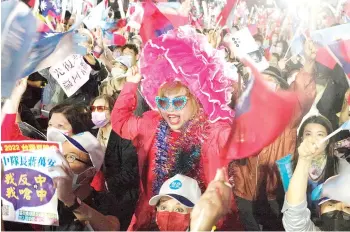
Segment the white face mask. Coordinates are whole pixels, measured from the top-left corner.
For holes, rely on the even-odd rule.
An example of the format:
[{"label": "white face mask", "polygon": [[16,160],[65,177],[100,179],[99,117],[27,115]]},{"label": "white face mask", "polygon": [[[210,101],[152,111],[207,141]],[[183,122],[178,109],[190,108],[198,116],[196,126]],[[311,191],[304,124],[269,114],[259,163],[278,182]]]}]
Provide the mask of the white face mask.
[{"label": "white face mask", "polygon": [[79,174],[77,174],[73,173],[72,188],[73,191],[77,190],[87,178],[91,177],[95,175],[96,171],[95,167],[90,167],[83,172]]},{"label": "white face mask", "polygon": [[97,128],[100,128],[106,126],[109,121],[106,117],[106,113],[104,112],[92,112],[92,121]]},{"label": "white face mask", "polygon": [[119,78],[124,77],[126,72],[122,69],[117,67],[113,68],[112,67],[111,74],[114,79],[115,78]]},{"label": "white face mask", "polygon": [[47,141],[61,142],[62,143],[66,141],[66,139],[62,134],[69,136],[69,131],[67,130],[60,130],[54,127],[48,127],[47,132]]}]

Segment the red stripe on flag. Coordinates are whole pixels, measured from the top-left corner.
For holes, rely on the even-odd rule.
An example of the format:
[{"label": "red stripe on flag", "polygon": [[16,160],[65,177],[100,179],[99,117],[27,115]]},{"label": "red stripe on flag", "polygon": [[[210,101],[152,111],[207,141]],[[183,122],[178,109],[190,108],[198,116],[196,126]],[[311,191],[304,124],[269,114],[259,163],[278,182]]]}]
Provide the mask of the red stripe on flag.
[{"label": "red stripe on flag", "polygon": [[326,47],[321,47],[323,48],[319,48],[316,55],[316,61],[332,70],[333,70],[337,62],[332,55],[331,55]]},{"label": "red stripe on flag", "polygon": [[235,5],[237,1],[238,0],[228,0],[226,5],[224,7],[221,13],[218,15],[217,20],[217,21],[221,19],[220,24],[219,22],[220,26],[225,26],[226,24],[227,19],[229,15],[235,6]]},{"label": "red stripe on flag", "polygon": [[350,63],[350,40],[345,40],[341,41],[341,45],[340,43],[342,55],[345,61],[349,63]]},{"label": "red stripe on flag", "polygon": [[147,1],[142,3],[142,6],[144,10],[144,13],[141,26],[140,29],[140,35],[145,43],[150,39],[154,39],[155,38],[161,34],[166,32],[168,29],[173,28],[172,24],[171,23],[160,11],[156,6],[156,5],[148,0]]},{"label": "red stripe on flag", "polygon": [[247,66],[251,68],[254,80],[246,86],[247,88],[240,98],[235,111],[237,118],[234,119],[232,131],[228,142],[223,152],[229,160],[245,158],[254,155],[259,152],[265,147],[275,141],[290,123],[295,112],[295,109],[298,102],[296,93],[285,91],[274,92],[269,90],[267,86],[263,82],[261,75],[255,67],[247,62]]},{"label": "red stripe on flag", "polygon": [[31,8],[33,8],[35,4],[35,0],[29,0],[27,3],[27,5]]}]

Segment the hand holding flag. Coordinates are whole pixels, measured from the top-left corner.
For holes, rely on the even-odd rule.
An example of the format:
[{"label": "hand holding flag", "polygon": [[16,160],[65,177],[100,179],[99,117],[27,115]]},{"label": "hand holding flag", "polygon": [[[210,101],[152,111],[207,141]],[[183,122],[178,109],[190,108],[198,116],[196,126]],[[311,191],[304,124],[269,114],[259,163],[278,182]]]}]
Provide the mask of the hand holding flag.
[{"label": "hand holding flag", "polygon": [[263,82],[261,75],[248,59],[243,61],[252,71],[252,76],[250,79],[246,89],[242,94],[236,107],[236,117],[234,120],[231,134],[227,144],[223,151],[228,160],[239,159],[252,156],[271,143],[282,133],[291,121],[297,102],[297,95],[292,92],[281,91],[277,92],[270,91],[266,85]]},{"label": "hand holding flag", "polygon": [[350,120],[348,120],[348,121],[342,124],[342,126],[341,126],[336,130],[324,138],[319,142],[319,144],[323,144],[324,143],[332,137],[338,133],[343,130],[349,130],[350,132]]}]

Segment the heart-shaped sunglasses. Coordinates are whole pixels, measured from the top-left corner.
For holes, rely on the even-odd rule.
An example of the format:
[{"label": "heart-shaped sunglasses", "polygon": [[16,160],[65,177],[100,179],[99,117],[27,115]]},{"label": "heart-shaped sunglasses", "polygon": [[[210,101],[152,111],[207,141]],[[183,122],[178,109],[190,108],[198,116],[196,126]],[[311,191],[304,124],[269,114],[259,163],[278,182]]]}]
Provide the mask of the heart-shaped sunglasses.
[{"label": "heart-shaped sunglasses", "polygon": [[166,97],[160,97],[158,96],[155,98],[157,106],[162,110],[168,110],[171,104],[176,111],[182,110],[185,106],[187,102],[187,98],[186,96],[182,96],[176,97],[171,99]]}]

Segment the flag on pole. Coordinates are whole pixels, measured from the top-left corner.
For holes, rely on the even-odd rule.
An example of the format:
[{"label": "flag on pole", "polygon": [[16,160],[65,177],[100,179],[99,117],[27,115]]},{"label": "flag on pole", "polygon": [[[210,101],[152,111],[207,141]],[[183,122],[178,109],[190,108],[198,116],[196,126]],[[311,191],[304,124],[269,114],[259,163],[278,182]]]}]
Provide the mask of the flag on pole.
[{"label": "flag on pole", "polygon": [[332,70],[333,70],[337,63],[337,62],[332,55],[331,55],[329,50],[327,46],[325,47],[323,47],[319,48],[316,54],[316,61],[326,67]]},{"label": "flag on pole", "polygon": [[284,91],[273,92],[269,90],[267,86],[263,82],[261,75],[255,67],[249,62],[247,62],[248,67],[250,67],[252,71],[252,76],[247,85],[246,89],[242,94],[236,107],[235,112],[236,113],[230,138],[223,152],[227,156],[229,160],[245,158],[254,155],[271,143],[283,132],[290,122],[293,116],[297,102],[298,102],[296,93]]},{"label": "flag on pole", "polygon": [[62,14],[61,0],[42,0],[40,1],[40,5],[39,7],[42,15],[45,17],[49,15],[50,15],[53,17],[57,17]]},{"label": "flag on pole", "polygon": [[140,29],[140,36],[141,36],[144,43],[145,43],[149,40],[160,36],[160,35],[164,34],[168,31],[174,29],[173,25],[171,23],[160,11],[155,5],[155,4],[149,1],[141,3],[144,10],[144,13],[142,23]]},{"label": "flag on pole", "polygon": [[[227,0],[227,2],[220,14],[218,16],[216,20],[218,21],[220,20],[220,21],[219,25],[223,27],[224,25],[225,27],[228,18],[231,12],[231,11],[235,9],[235,7],[237,0]],[[220,19],[221,18],[221,21]]]},{"label": "flag on pole", "polygon": [[36,30],[37,24],[37,20],[32,13],[30,8],[22,2],[14,1],[1,2],[1,33],[1,71],[2,81],[1,86],[2,96],[9,97],[13,88],[14,84],[21,77],[21,72],[26,61],[31,48],[37,35]]},{"label": "flag on pole", "polygon": [[345,40],[350,39],[350,32],[349,34],[350,28],[350,23],[346,24],[343,24],[332,27],[331,27],[324,29],[315,31],[310,33],[311,37],[312,40],[318,44],[322,46],[325,46],[333,43],[337,41],[338,40]]},{"label": "flag on pole", "polygon": [[350,40],[345,40],[347,41],[342,40],[335,43],[329,45],[329,48],[338,64],[342,67],[347,77],[347,80],[350,87],[350,63],[349,54],[347,53],[349,50],[349,48]]},{"label": "flag on pole", "polygon": [[101,2],[95,7],[91,10],[89,14],[83,21],[83,22],[89,30],[91,30],[101,25],[101,24],[104,19],[105,13],[107,10],[106,3],[106,1],[108,5],[108,0],[104,0]]}]

